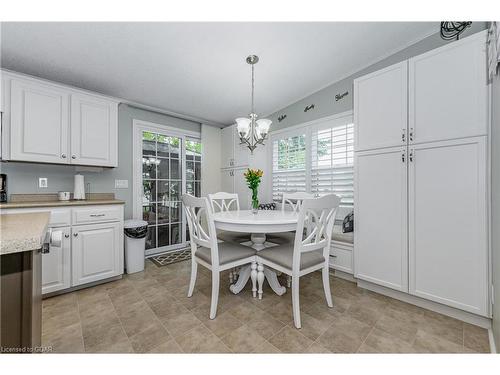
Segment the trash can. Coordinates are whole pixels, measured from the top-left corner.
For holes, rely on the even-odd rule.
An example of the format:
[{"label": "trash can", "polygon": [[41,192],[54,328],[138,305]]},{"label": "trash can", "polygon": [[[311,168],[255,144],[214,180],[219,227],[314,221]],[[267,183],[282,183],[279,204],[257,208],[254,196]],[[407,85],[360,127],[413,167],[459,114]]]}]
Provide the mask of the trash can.
[{"label": "trash can", "polygon": [[145,262],[145,244],[148,226],[148,222],[141,220],[127,220],[124,222],[125,242],[125,265],[127,274],[144,271]]}]

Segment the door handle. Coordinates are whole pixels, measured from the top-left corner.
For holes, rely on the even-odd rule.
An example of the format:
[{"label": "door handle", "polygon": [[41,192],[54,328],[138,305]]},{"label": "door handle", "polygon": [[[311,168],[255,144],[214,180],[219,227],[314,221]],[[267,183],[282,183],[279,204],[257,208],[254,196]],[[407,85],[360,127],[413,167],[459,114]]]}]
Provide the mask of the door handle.
[{"label": "door handle", "polygon": [[402,151],[401,158],[403,163],[405,163],[406,158],[405,151]]},{"label": "door handle", "polygon": [[61,158],[65,159],[66,158],[66,154],[61,154]]},{"label": "door handle", "polygon": [[401,137],[402,143],[406,143],[406,129],[402,129],[402,132]]},{"label": "door handle", "polygon": [[414,136],[414,129],[412,128],[410,128],[409,138],[412,143]]},{"label": "door handle", "polygon": [[71,236],[69,234],[64,234],[66,235],[63,237],[68,238]]},{"label": "door handle", "polygon": [[76,237],[78,236],[78,233],[74,233],[73,236]]},{"label": "door handle", "polygon": [[90,217],[101,217],[105,216],[105,214],[90,214]]},{"label": "door handle", "polygon": [[414,161],[414,152],[415,151],[411,150],[409,156],[409,161],[412,162]]},{"label": "door handle", "polygon": [[72,159],[76,159],[76,155],[72,155],[71,157]]}]

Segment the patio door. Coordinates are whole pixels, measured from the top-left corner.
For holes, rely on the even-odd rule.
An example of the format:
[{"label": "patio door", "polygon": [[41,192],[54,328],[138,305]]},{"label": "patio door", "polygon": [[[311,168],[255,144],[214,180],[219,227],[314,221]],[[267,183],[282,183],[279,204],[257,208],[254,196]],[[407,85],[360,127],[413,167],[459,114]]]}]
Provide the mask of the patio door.
[{"label": "patio door", "polygon": [[148,222],[148,232],[146,240],[146,256],[165,252],[186,246],[186,223],[181,200],[182,194],[186,192],[190,194],[199,196],[201,184],[200,176],[201,172],[201,145],[200,140],[193,137],[155,127],[138,126],[135,132],[136,146],[135,157],[139,156],[140,150],[141,173],[139,177],[140,185],[134,190],[138,193],[135,198],[137,202],[134,207],[134,216],[139,217]]}]

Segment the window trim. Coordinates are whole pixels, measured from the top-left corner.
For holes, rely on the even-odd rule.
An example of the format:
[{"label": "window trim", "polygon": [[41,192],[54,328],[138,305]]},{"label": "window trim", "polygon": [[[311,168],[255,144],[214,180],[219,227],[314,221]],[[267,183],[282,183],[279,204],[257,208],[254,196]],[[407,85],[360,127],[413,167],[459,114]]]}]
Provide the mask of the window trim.
[{"label": "window trim", "polygon": [[[306,192],[311,192],[312,164],[312,133],[315,131],[328,128],[332,126],[332,122],[336,122],[340,125],[343,125],[347,118],[350,122],[354,122],[353,114],[353,110],[349,110],[329,116],[324,117],[307,122],[276,130],[270,132],[269,141],[270,156],[267,165],[271,175],[273,174],[273,145],[275,140],[287,137],[290,137],[305,134],[306,150],[306,166],[305,180]],[[268,187],[271,197],[273,197],[273,178],[269,178],[270,183]]]}]

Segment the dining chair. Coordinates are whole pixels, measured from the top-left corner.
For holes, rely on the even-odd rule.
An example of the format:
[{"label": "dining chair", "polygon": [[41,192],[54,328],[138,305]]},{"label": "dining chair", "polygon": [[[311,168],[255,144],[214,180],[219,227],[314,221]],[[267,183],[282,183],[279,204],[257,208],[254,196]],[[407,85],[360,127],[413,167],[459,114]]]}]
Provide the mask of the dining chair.
[{"label": "dining chair", "polygon": [[[255,262],[255,255],[256,251],[250,247],[231,242],[226,242],[218,243],[216,233],[212,210],[207,198],[198,198],[185,193],[182,197],[183,205],[188,224],[190,236],[191,256],[192,261],[191,268],[191,275],[188,292],[188,297],[192,297],[196,281],[198,263],[212,271],[212,288],[210,314],[210,319],[214,319],[216,315],[219,291],[220,272],[250,263]],[[256,278],[252,277],[253,290],[256,288]],[[208,231],[206,231],[203,226],[204,222]]]},{"label": "dining chair", "polygon": [[[263,272],[263,266],[265,265],[292,277],[292,304],[295,328],[301,328],[299,297],[299,277],[321,269],[324,292],[328,307],[333,307],[329,278],[329,256],[333,226],[336,212],[341,199],[333,193],[319,198],[304,199],[300,205],[298,221],[295,233],[295,240],[293,244],[286,244],[262,250],[257,253],[258,273]],[[259,299],[262,295],[262,275],[257,275]],[[307,225],[311,231],[304,235],[304,229]]]},{"label": "dining chair", "polygon": [[[233,210],[239,211],[240,209],[238,194],[234,193],[220,192],[207,195],[213,212],[223,212]],[[217,238],[226,242],[234,242],[239,244],[250,241],[250,234],[239,233],[235,232],[218,230],[217,233]],[[230,283],[235,282],[238,276],[237,269],[229,271],[229,279]]]}]

